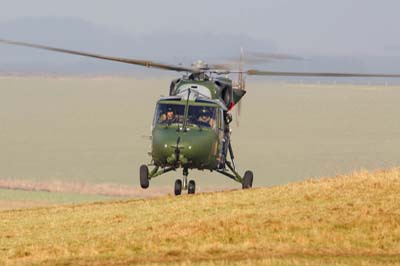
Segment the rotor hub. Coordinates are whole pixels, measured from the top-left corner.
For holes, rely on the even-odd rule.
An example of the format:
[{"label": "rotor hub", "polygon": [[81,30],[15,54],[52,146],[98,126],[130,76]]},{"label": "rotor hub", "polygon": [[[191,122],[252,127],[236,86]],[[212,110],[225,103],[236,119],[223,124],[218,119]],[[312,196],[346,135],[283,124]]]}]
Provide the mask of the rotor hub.
[{"label": "rotor hub", "polygon": [[208,70],[209,68],[208,64],[205,62],[201,60],[198,60],[194,62],[194,64],[193,62],[191,66],[196,69],[203,70]]}]

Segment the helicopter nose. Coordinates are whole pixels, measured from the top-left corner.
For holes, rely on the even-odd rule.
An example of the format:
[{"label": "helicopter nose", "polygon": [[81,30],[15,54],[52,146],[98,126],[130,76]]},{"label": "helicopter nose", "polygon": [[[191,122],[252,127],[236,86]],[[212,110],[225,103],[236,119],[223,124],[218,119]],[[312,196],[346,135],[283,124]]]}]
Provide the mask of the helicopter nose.
[{"label": "helicopter nose", "polygon": [[155,134],[153,137],[153,148],[152,152],[153,160],[162,164],[174,165],[178,163],[182,165],[188,164],[199,165],[205,165],[209,159],[211,154],[213,155],[216,145],[215,146],[216,139],[206,132],[188,132],[182,133],[177,136],[176,133],[174,135],[160,134],[161,135]]}]

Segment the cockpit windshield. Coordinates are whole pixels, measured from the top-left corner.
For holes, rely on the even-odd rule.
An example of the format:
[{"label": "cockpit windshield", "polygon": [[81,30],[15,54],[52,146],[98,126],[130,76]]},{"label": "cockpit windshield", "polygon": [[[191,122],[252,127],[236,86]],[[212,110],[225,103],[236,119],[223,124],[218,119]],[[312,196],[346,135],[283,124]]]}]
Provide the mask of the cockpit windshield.
[{"label": "cockpit windshield", "polygon": [[[206,106],[189,105],[189,108],[187,120],[187,126],[197,126],[200,128],[216,128],[217,109],[216,107]],[[184,120],[185,109],[185,105],[173,104],[160,103],[157,107],[155,118],[155,124],[167,125],[168,126],[174,124],[183,124]]]},{"label": "cockpit windshield", "polygon": [[188,120],[188,124],[192,124],[201,127],[211,128],[215,129],[216,125],[216,120],[217,116],[216,113],[216,109],[215,107],[203,106],[189,106]]},{"label": "cockpit windshield", "polygon": [[185,105],[167,104],[158,104],[156,112],[155,122],[158,124],[163,124],[168,125],[172,124],[183,123],[184,112],[185,110]]}]

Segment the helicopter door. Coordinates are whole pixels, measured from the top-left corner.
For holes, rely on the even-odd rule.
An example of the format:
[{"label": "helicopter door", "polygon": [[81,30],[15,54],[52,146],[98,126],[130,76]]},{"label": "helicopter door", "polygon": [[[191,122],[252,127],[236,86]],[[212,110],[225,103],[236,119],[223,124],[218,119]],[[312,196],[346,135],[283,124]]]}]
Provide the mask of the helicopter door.
[{"label": "helicopter door", "polygon": [[220,167],[225,164],[224,148],[225,146],[225,127],[223,111],[222,109],[218,108],[218,117],[217,121],[218,139],[219,139],[218,144],[219,142],[218,147],[219,155]]}]

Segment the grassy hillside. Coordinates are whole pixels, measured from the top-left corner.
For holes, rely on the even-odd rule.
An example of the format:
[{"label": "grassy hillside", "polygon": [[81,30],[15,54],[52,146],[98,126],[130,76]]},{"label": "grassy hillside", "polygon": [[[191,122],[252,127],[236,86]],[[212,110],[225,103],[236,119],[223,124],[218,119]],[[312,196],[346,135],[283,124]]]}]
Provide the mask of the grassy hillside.
[{"label": "grassy hillside", "polygon": [[346,264],[359,265],[400,264],[400,168],[386,171],[370,172],[357,172],[347,176],[317,180],[312,180],[275,187],[202,194],[176,197],[170,196],[151,199],[93,203],[87,204],[8,211],[0,212],[0,262],[14,264],[72,264],[145,264],[162,265],[166,263],[184,265],[191,263],[199,265],[291,265],[295,264],[318,265],[325,264],[342,265]]}]

